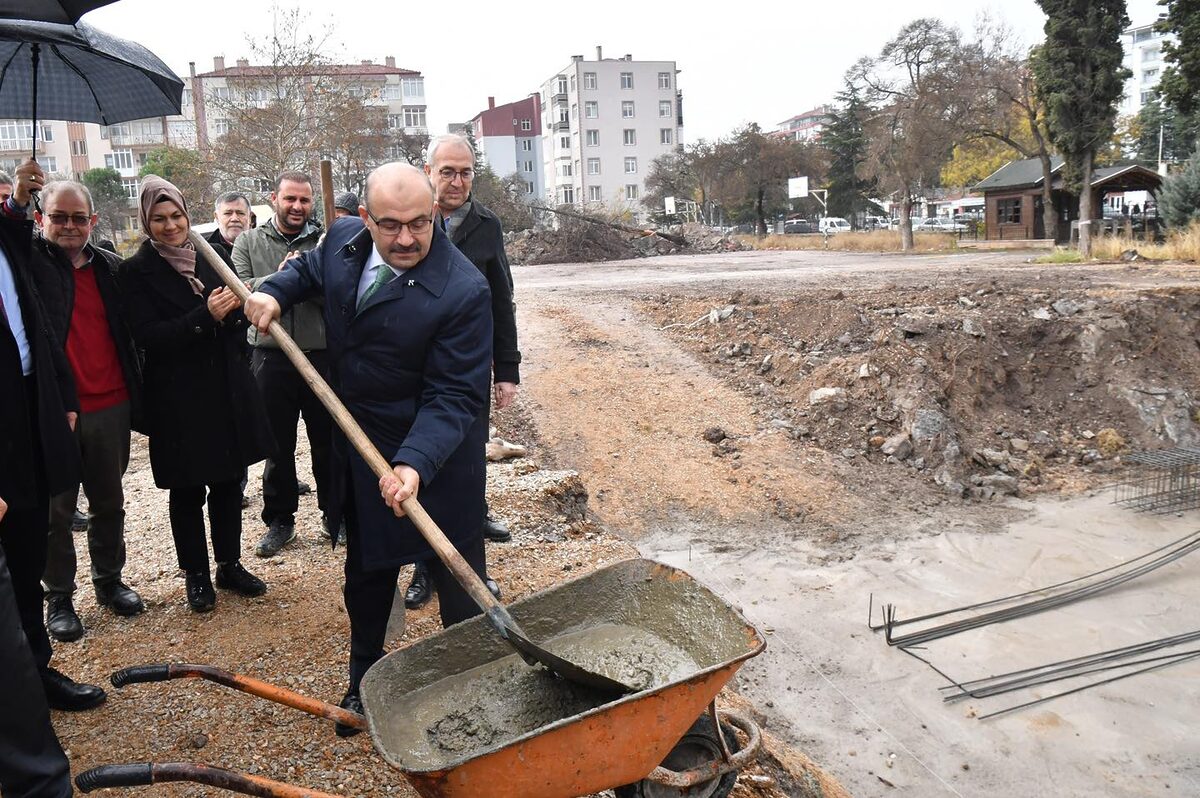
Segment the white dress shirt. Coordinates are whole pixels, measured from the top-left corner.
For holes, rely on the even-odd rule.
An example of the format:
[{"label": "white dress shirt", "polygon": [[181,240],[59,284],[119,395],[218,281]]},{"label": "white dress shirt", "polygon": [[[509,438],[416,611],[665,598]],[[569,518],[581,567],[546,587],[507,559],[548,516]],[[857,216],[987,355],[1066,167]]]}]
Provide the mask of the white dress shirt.
[{"label": "white dress shirt", "polygon": [[388,264],[379,252],[377,247],[373,245],[370,257],[364,266],[356,294],[356,303],[361,300],[362,295],[376,279],[377,272],[376,268],[381,266],[390,269],[393,274],[393,279],[401,274],[401,270],[395,269]]},{"label": "white dress shirt", "polygon": [[27,376],[33,372],[33,365],[31,347],[26,332],[12,267],[3,250],[0,248],[0,297],[3,303],[3,313],[18,347],[23,375]]}]

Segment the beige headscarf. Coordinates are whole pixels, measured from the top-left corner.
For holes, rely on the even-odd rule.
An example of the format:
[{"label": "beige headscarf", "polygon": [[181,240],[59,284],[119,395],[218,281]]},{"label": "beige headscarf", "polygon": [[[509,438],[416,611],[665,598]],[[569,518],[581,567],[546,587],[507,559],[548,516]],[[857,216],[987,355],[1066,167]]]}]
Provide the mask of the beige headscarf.
[{"label": "beige headscarf", "polygon": [[[186,203],[181,193],[175,185],[157,175],[148,175],[143,178],[140,188],[140,217],[143,230],[150,237],[149,219],[152,207],[161,201],[168,201],[174,204],[186,215],[187,211]],[[181,247],[172,246],[155,240],[151,236],[151,244],[162,257],[182,276],[187,280],[194,293],[198,296],[203,296],[204,284],[196,277],[196,250],[189,240]]]}]

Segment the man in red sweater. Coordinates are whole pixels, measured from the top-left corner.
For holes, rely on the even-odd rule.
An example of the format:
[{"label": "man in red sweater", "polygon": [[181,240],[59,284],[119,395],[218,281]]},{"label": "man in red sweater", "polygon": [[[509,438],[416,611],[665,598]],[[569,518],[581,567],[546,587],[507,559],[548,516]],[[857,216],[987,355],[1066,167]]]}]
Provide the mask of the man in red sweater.
[{"label": "man in red sweater", "polygon": [[[75,380],[81,408],[76,432],[83,464],[82,485],[89,507],[88,544],[91,562],[91,576],[98,603],[121,616],[137,615],[145,608],[139,595],[121,580],[126,557],[122,480],[129,460],[131,422],[138,416],[140,379],[134,344],[120,312],[114,276],[119,258],[88,243],[96,218],[88,188],[73,181],[55,181],[42,189],[42,212],[34,215],[43,235],[33,242],[34,278],[45,303],[49,327],[66,354]],[[47,631],[60,642],[78,639],[85,631],[73,604],[77,560],[71,530],[78,488],[52,497],[48,557],[43,579],[47,604]]]}]

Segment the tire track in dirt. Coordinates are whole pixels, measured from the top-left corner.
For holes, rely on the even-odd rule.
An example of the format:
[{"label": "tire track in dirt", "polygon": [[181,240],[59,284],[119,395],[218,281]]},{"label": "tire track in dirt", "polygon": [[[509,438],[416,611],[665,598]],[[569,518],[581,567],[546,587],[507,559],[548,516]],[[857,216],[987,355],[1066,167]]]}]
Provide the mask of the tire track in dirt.
[{"label": "tire track in dirt", "polygon": [[[612,527],[639,537],[659,521],[686,522],[700,536],[718,542],[730,526],[745,523],[764,528],[765,537],[793,538],[812,534],[848,513],[854,501],[830,475],[828,454],[796,443],[776,429],[760,429],[751,401],[727,387],[632,308],[624,297],[608,294],[601,299],[577,296],[536,294],[522,298],[521,316],[526,368],[525,400],[532,402],[542,438],[562,466],[580,470],[591,493],[590,507]],[[739,451],[717,458],[702,433],[711,426],[723,428]]]}]

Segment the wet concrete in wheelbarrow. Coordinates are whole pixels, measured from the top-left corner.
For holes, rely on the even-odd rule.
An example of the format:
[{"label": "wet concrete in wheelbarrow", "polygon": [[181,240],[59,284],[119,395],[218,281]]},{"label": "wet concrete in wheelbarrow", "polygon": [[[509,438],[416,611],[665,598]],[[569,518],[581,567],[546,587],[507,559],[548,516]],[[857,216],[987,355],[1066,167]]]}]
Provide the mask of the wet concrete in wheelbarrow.
[{"label": "wet concrete in wheelbarrow", "polygon": [[[514,654],[445,678],[403,696],[377,731],[385,746],[421,771],[447,768],[551,724],[606,704],[618,698],[562,679],[539,667],[531,667]],[[555,637],[544,644],[554,654],[642,691],[687,678],[701,668],[687,652],[644,629],[621,624],[604,624]]]}]

